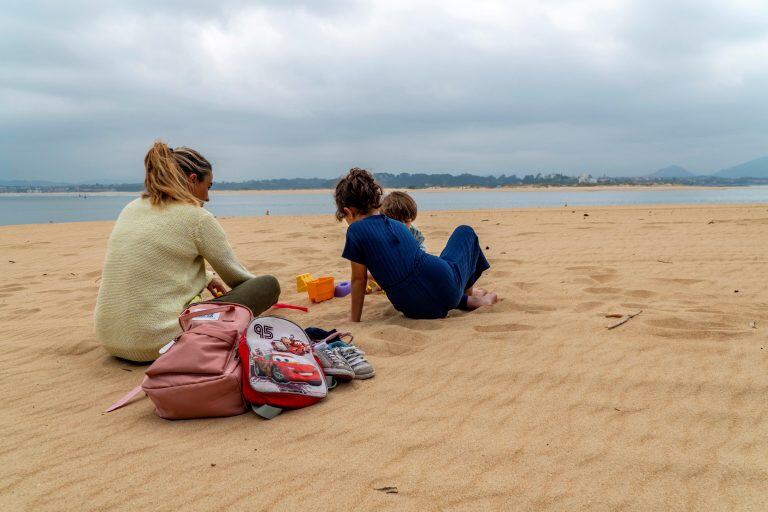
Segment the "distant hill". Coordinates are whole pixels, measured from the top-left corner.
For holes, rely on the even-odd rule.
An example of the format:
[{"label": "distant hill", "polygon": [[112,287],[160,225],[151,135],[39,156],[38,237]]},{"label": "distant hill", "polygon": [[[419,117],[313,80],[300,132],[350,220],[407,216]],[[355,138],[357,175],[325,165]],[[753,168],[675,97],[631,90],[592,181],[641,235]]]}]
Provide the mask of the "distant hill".
[{"label": "distant hill", "polygon": [[64,183],[48,181],[40,180],[0,180],[0,186],[9,187],[35,187],[54,186],[65,185]]},{"label": "distant hill", "polygon": [[110,179],[89,180],[74,182],[62,182],[42,180],[34,180],[18,179],[4,180],[0,179],[0,187],[59,187],[76,186],[80,185],[84,186],[95,185],[102,185],[109,186],[125,184],[128,180]]},{"label": "distant hill", "polygon": [[768,156],[749,161],[714,173],[714,176],[726,178],[768,178]]},{"label": "distant hill", "polygon": [[695,174],[691,172],[680,166],[673,165],[658,170],[650,175],[650,177],[667,179],[672,178],[691,178],[695,176]]}]

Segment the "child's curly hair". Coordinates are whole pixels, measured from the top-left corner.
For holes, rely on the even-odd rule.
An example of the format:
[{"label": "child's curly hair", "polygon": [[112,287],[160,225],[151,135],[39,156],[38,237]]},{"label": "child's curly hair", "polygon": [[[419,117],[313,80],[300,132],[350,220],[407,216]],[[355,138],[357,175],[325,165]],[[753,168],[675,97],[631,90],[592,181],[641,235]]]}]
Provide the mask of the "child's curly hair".
[{"label": "child's curly hair", "polygon": [[404,223],[412,222],[416,219],[418,211],[416,203],[410,195],[404,192],[398,191],[393,191],[384,197],[381,206],[381,212],[388,217]]},{"label": "child's curly hair", "polygon": [[383,190],[381,186],[376,182],[373,176],[369,171],[359,168],[352,168],[337,184],[335,190],[335,200],[337,208],[336,217],[338,221],[343,220],[345,216],[343,208],[356,208],[360,213],[365,214],[380,207]]}]

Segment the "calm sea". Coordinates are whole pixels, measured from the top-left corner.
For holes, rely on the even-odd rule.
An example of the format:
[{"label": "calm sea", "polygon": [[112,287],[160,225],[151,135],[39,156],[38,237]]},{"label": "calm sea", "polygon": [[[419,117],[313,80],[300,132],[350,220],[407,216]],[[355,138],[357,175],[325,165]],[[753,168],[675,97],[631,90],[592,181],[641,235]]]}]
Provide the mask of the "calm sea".
[{"label": "calm sea", "polygon": [[[559,207],[564,205],[575,206],[689,204],[768,203],[768,186],[715,189],[657,189],[629,190],[625,189],[607,190],[572,189],[478,191],[418,191],[410,192],[418,204],[420,211],[439,210],[469,210],[497,208]],[[126,203],[137,197],[137,193],[103,193],[84,196],[73,194],[0,194],[0,225],[27,224],[103,220],[114,220]],[[211,193],[211,202],[205,206],[217,216],[260,216],[268,210],[271,215],[293,215],[332,214],[334,210],[333,200],[329,191],[314,193]]]}]

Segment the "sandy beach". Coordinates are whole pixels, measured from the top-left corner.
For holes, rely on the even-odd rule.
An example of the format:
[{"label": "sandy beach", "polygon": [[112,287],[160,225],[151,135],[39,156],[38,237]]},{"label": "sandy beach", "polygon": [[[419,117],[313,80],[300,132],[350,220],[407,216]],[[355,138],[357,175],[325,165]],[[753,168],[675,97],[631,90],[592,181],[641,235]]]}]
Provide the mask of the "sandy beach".
[{"label": "sandy beach", "polygon": [[[310,312],[279,311],[302,325],[351,330],[377,370],[376,378],[338,387],[320,404],[266,421],[249,414],[231,418],[172,422],[158,418],[146,396],[111,414],[101,412],[140,381],[144,369],[109,357],[95,338],[91,321],[111,222],[0,227],[1,392],[4,399],[0,425],[0,510],[382,510],[765,510],[768,505],[768,268],[766,206],[681,206],[677,207],[605,207],[422,213],[417,221],[432,251],[437,253],[457,224],[469,224],[476,228],[492,266],[479,285],[499,292],[503,302],[475,313],[453,312],[447,320],[405,320],[380,294],[368,297],[361,324],[348,323],[349,297],[310,306]],[[305,272],[347,279],[348,263],[340,258],[345,228],[330,216],[226,218],[221,221],[239,257],[252,272],[276,274],[283,287],[283,301],[307,305],[306,295],[295,292],[294,275]],[[640,312],[638,316],[610,331],[608,315]],[[376,490],[396,486],[397,494]]]}]

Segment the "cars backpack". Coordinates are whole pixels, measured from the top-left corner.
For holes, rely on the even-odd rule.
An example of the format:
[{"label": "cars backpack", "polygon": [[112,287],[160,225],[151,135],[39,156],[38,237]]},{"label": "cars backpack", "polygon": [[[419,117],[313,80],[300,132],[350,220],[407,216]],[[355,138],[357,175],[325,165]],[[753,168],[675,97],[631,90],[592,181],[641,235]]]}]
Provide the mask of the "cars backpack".
[{"label": "cars backpack", "polygon": [[295,409],[309,406],[323,399],[329,393],[325,376],[320,365],[314,355],[311,342],[305,331],[298,325],[282,317],[265,316],[252,319],[245,333],[240,339],[238,350],[242,366],[243,395],[257,415],[270,420],[285,409]]}]

